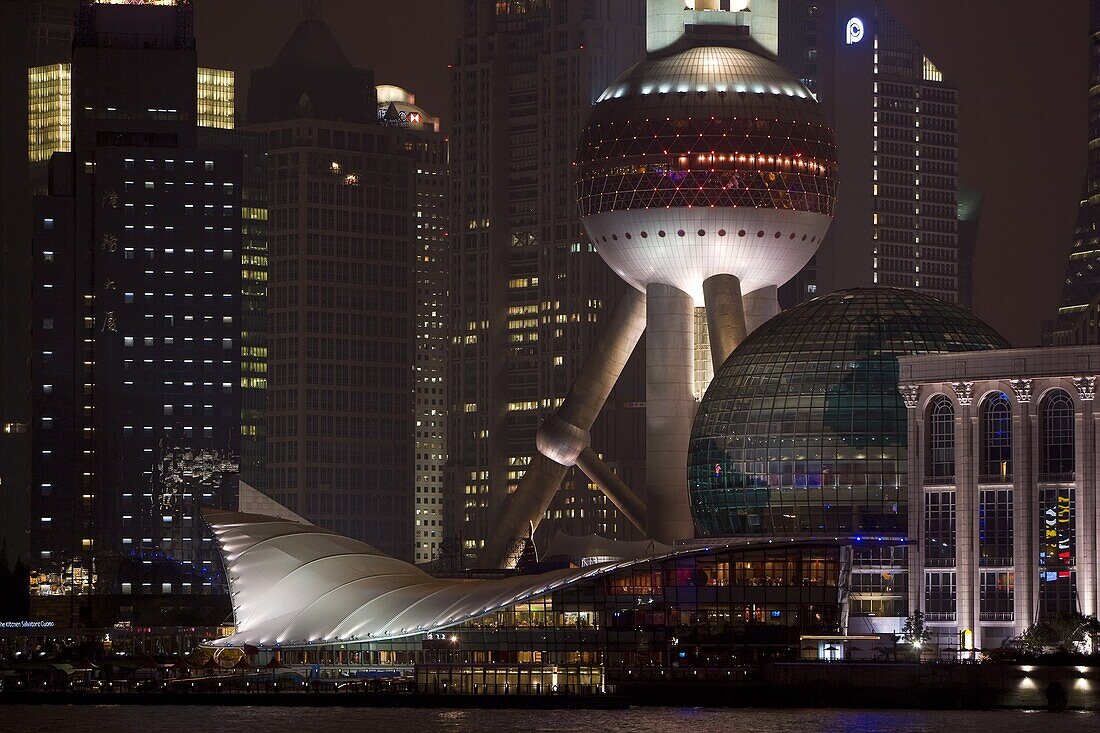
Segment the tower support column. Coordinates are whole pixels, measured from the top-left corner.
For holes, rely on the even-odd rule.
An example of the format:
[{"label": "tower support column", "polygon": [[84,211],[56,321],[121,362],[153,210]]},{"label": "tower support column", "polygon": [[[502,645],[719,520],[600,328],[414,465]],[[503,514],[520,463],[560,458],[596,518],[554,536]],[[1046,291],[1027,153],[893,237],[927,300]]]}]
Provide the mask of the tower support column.
[{"label": "tower support column", "polygon": [[704,281],[703,286],[711,354],[715,374],[735,348],[743,341],[747,334],[745,307],[741,291],[740,279],[735,276],[725,274],[713,276]]},{"label": "tower support column", "polygon": [[655,283],[647,286],[646,393],[646,511],[649,538],[667,544],[694,536],[687,491],[688,446],[696,409],[694,394],[694,300],[690,295],[670,285]]},{"label": "tower support column", "polygon": [[754,330],[780,312],[776,285],[771,285],[750,292],[744,295],[744,308],[746,320],[747,332],[751,334]]}]

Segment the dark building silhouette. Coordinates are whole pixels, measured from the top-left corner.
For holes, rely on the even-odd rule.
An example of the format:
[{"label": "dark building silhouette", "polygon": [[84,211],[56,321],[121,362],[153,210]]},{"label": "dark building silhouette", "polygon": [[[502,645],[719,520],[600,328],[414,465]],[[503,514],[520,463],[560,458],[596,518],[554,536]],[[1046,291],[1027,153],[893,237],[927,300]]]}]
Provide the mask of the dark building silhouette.
[{"label": "dark building silhouette", "polygon": [[[581,128],[595,100],[613,79],[644,56],[644,2],[633,0],[611,3],[467,0],[454,71],[452,257],[452,341],[449,443],[445,529],[454,551],[471,559],[483,546],[506,497],[517,487],[535,450],[535,435],[540,423],[559,406],[622,293],[629,287],[603,263],[581,226],[576,201],[572,158]],[[644,476],[644,348],[639,348],[593,430],[593,446],[629,485],[639,484]],[[548,526],[560,526],[570,533],[632,538],[633,528],[581,472],[570,469],[550,510]]]},{"label": "dark building silhouette", "polygon": [[[156,5],[107,4],[81,2],[72,59],[72,152],[55,154],[50,161],[50,194],[35,199],[33,225],[33,460],[30,516],[35,603],[40,615],[81,614],[69,622],[136,619],[129,595],[165,597],[154,605],[159,619],[194,623],[205,602],[185,600],[189,595],[215,593],[224,587],[213,541],[203,528],[201,506],[235,506],[240,432],[240,371],[242,162],[240,152],[198,145],[197,63],[190,4]],[[75,604],[74,597],[114,595],[115,609],[102,615],[102,599]]]},{"label": "dark building silhouette", "polygon": [[32,120],[47,122],[50,131],[56,135],[62,126],[58,93],[44,106],[31,105],[29,89],[56,91],[71,56],[73,29],[79,0],[2,0],[0,4],[0,97],[4,101],[0,115],[0,151],[4,173],[0,183],[0,230],[5,233],[0,251],[9,279],[0,298],[5,318],[0,328],[0,339],[6,346],[0,358],[0,381],[3,385],[0,410],[0,540],[8,542],[9,556],[18,557],[28,550],[27,519],[30,478],[30,446],[28,426],[30,421],[30,232],[32,195],[45,192],[49,144],[43,146],[43,156],[28,155],[36,137],[28,134]]},{"label": "dark building silhouette", "polygon": [[820,33],[825,30],[821,24],[821,3],[810,0],[780,0],[778,7],[779,17],[779,59],[789,69],[794,72],[811,91],[816,93],[820,72],[819,59]]},{"label": "dark building silhouette", "polygon": [[973,306],[974,268],[974,260],[979,234],[984,203],[984,194],[961,183],[958,188],[958,281],[959,285],[958,304],[969,311]]},{"label": "dark building silhouette", "polygon": [[325,23],[317,17],[310,17],[299,23],[271,66],[253,71],[250,84],[248,114],[251,124],[313,116],[317,118],[374,123],[376,95],[373,72],[352,65]]},{"label": "dark building silhouette", "polygon": [[24,3],[27,7],[29,26],[29,40],[32,50],[30,65],[37,66],[68,61],[71,56],[72,44],[76,15],[81,0],[30,0]]},{"label": "dark building silhouette", "polygon": [[[431,554],[414,531],[427,506],[419,504],[416,471],[428,446],[418,446],[417,406],[423,394],[416,369],[420,328],[417,281],[426,257],[439,261],[447,199],[445,141],[434,126],[380,122],[372,71],[353,67],[322,20],[311,16],[301,22],[271,66],[253,73],[249,101],[250,131],[263,136],[267,150],[268,262],[267,321],[267,495],[314,523],[368,543],[390,555],[411,561]],[[432,451],[442,461],[441,447]]]},{"label": "dark building silhouette", "polygon": [[0,323],[0,339],[5,346],[0,353],[0,532],[0,542],[6,543],[9,557],[15,559],[27,551],[26,518],[30,468],[29,424],[30,420],[30,254],[28,244],[30,237],[30,202],[27,153],[27,69],[31,59],[30,28],[27,3],[19,0],[0,0],[0,114],[0,225],[0,253],[5,281],[0,290],[0,307],[4,316]]},{"label": "dark building silhouette", "polygon": [[1074,238],[1066,271],[1062,299],[1056,318],[1044,324],[1043,342],[1050,345],[1088,345],[1100,343],[1100,270],[1096,267],[1100,254],[1100,0],[1089,0],[1089,138],[1087,178],[1079,209]]},{"label": "dark building silhouette", "polygon": [[[240,480],[261,491],[266,488],[266,478],[267,316],[266,305],[268,268],[267,211],[267,173],[266,136],[241,129],[203,126],[200,112],[199,142],[202,148],[236,151],[242,158],[241,219],[241,308],[240,331],[241,372],[240,391]],[[224,70],[200,69],[200,81],[208,74],[233,74]]]}]

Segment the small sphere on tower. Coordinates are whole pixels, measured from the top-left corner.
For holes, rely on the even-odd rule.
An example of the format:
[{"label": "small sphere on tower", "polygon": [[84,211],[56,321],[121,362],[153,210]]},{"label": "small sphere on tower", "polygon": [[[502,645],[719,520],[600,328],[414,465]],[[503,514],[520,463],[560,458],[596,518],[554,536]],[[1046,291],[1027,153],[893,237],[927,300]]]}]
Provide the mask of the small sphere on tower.
[{"label": "small sphere on tower", "polygon": [[604,260],[631,285],[643,291],[649,283],[667,283],[691,295],[702,305],[702,281],[718,273],[738,276],[743,293],[788,281],[809,261],[829,227],[835,208],[838,183],[835,141],[819,102],[792,73],[770,59],[740,47],[702,46],[647,59],[630,68],[600,96],[581,135],[576,161],[578,203],[584,226]]}]

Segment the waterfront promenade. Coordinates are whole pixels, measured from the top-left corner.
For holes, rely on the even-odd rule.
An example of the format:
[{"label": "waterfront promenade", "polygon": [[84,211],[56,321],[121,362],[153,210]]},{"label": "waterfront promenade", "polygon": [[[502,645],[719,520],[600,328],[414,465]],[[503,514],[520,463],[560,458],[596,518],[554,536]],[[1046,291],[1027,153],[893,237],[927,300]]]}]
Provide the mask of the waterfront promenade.
[{"label": "waterfront promenade", "polygon": [[797,663],[766,664],[734,674],[727,669],[707,675],[707,670],[637,670],[601,691],[560,689],[454,691],[417,685],[410,679],[339,679],[309,680],[297,674],[213,676],[192,679],[73,682],[29,681],[6,676],[0,695],[0,704],[65,704],[306,706],[537,709],[621,709],[631,706],[882,708],[887,709],[1044,709],[1100,711],[1100,665],[943,664],[917,663]]}]

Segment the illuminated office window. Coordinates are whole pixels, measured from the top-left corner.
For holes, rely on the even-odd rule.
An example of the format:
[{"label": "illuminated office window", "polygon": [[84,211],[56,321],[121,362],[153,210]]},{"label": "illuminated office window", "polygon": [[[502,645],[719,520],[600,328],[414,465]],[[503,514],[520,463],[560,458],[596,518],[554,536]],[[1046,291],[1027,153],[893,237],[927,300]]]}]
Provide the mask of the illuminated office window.
[{"label": "illuminated office window", "polygon": [[235,80],[234,71],[199,67],[197,77],[197,110],[199,126],[226,129],[234,129],[235,98]]},{"label": "illuminated office window", "polygon": [[925,81],[938,82],[943,82],[943,74],[926,55],[923,59],[923,78]]},{"label": "illuminated office window", "polygon": [[31,163],[47,161],[54,152],[68,152],[71,148],[71,65],[64,63],[28,68],[28,156]]}]

